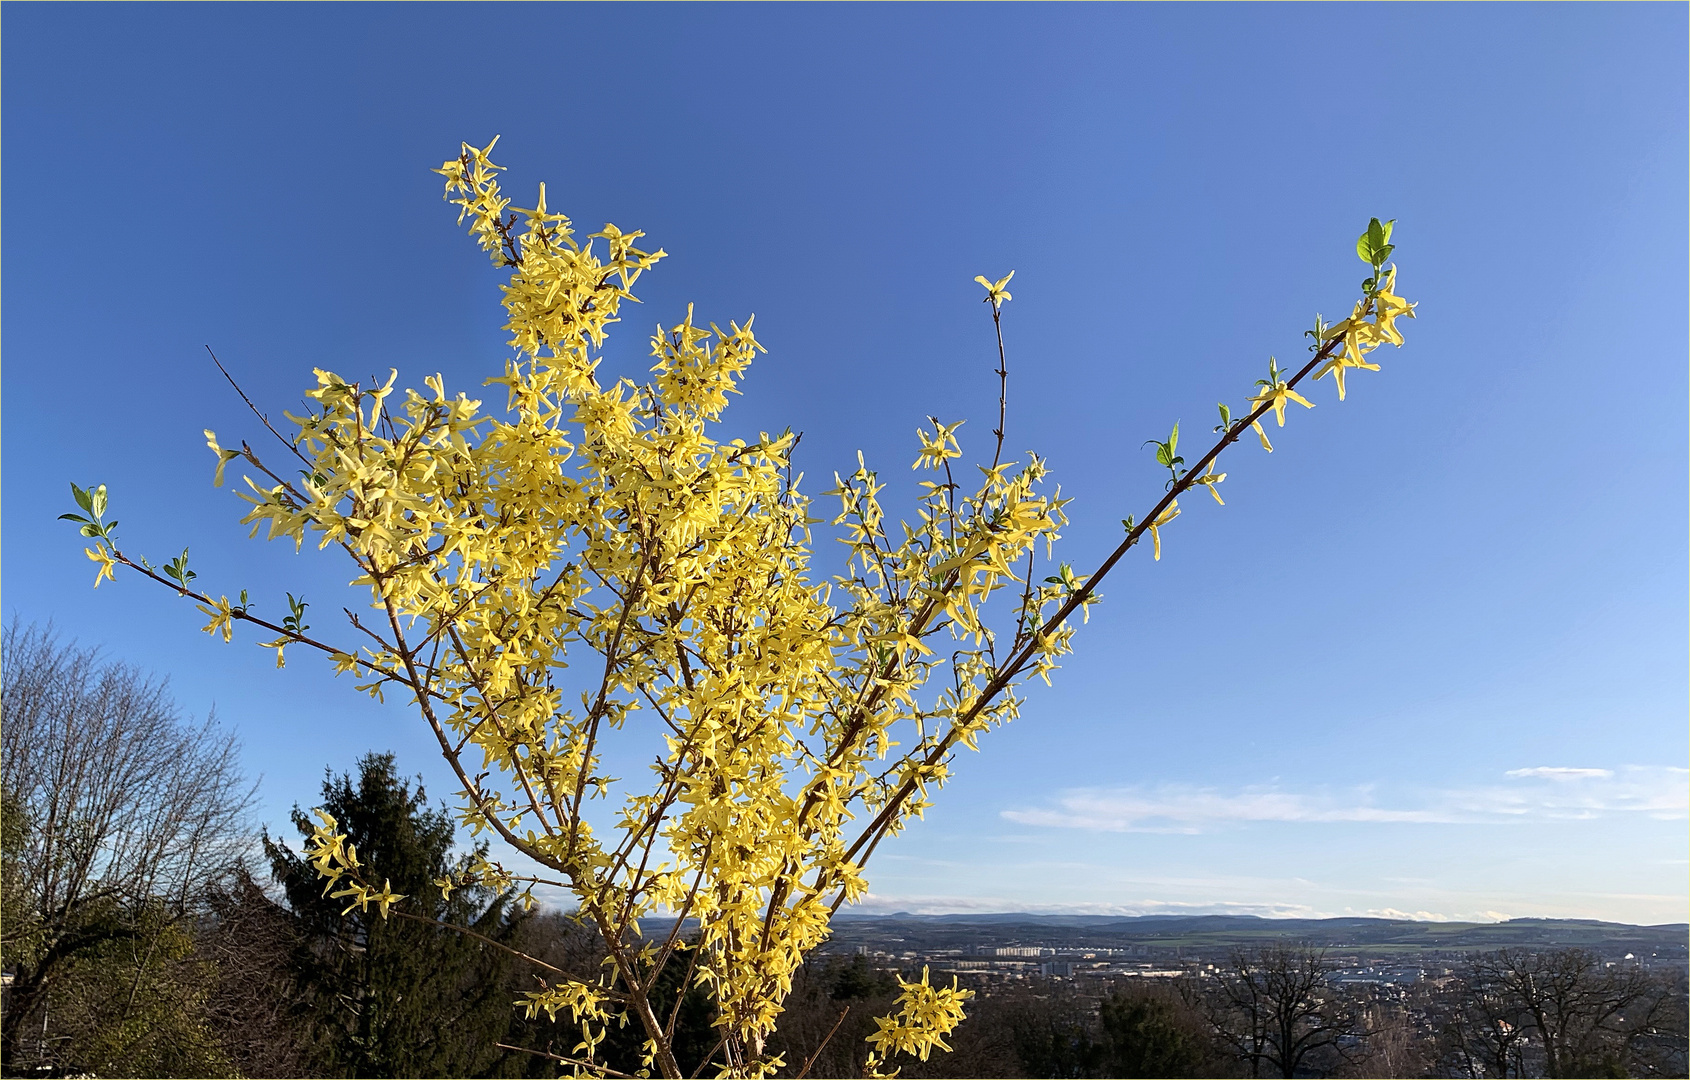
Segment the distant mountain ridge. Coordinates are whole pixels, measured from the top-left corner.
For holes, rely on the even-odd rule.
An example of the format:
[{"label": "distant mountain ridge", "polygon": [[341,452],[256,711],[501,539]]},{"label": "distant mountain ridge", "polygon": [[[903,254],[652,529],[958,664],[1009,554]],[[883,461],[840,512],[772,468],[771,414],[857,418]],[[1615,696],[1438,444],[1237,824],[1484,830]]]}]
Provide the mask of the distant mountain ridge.
[{"label": "distant mountain ridge", "polygon": [[1690,936],[1690,923],[1629,924],[1587,919],[1562,919],[1542,917],[1522,917],[1496,922],[1396,919],[1368,916],[1355,916],[1300,919],[1252,915],[1182,914],[1101,915],[1019,912],[922,914],[903,911],[883,914],[844,910],[835,915],[833,920],[901,920],[970,923],[1047,923],[1051,925],[1091,926],[1178,922],[1196,924],[1253,926],[1287,924],[1388,924],[1446,926],[1502,926],[1522,923],[1539,924],[1623,927],[1637,929],[1679,930]]},{"label": "distant mountain ridge", "polygon": [[1388,950],[1486,951],[1509,947],[1539,949],[1579,947],[1617,956],[1630,952],[1658,957],[1690,955],[1690,922],[1645,926],[1580,919],[1523,918],[1494,923],[1437,922],[1360,917],[1313,919],[1287,919],[1240,915],[1165,915],[1126,916],[1018,913],[896,914],[878,915],[842,912],[834,918],[835,945],[848,945],[891,935],[932,948],[955,947],[986,941],[1076,947],[1135,945],[1219,949],[1293,942],[1323,948],[1357,947]]}]

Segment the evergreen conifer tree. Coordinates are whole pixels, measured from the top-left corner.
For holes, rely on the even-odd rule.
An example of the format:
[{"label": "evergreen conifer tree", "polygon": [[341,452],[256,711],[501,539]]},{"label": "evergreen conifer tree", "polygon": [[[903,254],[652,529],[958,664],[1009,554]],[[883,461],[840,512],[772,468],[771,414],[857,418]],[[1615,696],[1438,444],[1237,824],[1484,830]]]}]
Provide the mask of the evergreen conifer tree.
[{"label": "evergreen conifer tree", "polygon": [[[272,870],[304,932],[294,974],[306,991],[302,1004],[311,1014],[314,1065],[326,1075],[377,1077],[502,1074],[505,1054],[495,1044],[505,1039],[513,1017],[509,953],[425,919],[464,925],[498,942],[509,942],[525,918],[502,896],[476,885],[443,893],[435,881],[461,870],[474,855],[452,856],[455,827],[445,808],[429,810],[420,777],[413,788],[395,774],[392,754],[369,754],[358,761],[358,775],[326,776],[320,805],[334,816],[373,874],[412,899],[407,917],[384,919],[326,895],[310,863],[276,839],[264,838]],[[302,836],[309,837],[315,825],[296,805],[291,818]]]}]

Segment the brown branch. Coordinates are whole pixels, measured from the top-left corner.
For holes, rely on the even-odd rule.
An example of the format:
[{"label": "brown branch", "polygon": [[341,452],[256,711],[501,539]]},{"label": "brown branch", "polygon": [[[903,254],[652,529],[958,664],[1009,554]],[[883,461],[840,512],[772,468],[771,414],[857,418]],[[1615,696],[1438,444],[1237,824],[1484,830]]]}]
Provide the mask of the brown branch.
[{"label": "brown branch", "polygon": [[291,452],[314,471],[317,465],[299,451],[297,445],[280,434],[271,424],[265,414],[261,412],[224,366],[209,345],[204,345],[208,353],[219,370],[250,409],[276,438],[289,448]]},{"label": "brown branch", "polygon": [[711,1062],[717,1052],[721,1050],[728,1042],[730,1035],[724,1034],[718,1042],[701,1061],[690,1077],[695,1080]]},{"label": "brown branch", "polygon": [[405,664],[407,675],[403,682],[415,691],[420,709],[443,750],[443,754],[462,785],[465,794],[473,803],[485,822],[515,849],[542,864],[566,874],[573,880],[576,876],[569,866],[537,849],[515,834],[498,814],[488,809],[486,796],[479,794],[481,788],[464,772],[459,754],[453,751],[448,737],[429,700],[440,695],[420,683],[414,660],[406,647],[397,611],[391,599],[383,597],[391,628],[396,636],[396,652]]},{"label": "brown branch", "polygon": [[[415,690],[420,710],[435,735],[451,768],[462,784],[466,796],[475,804],[483,820],[512,847],[536,861],[566,874],[571,880],[578,895],[587,895],[579,886],[579,874],[567,863],[539,850],[515,834],[497,813],[488,811],[485,796],[479,794],[479,787],[465,773],[458,755],[451,750],[450,741],[429,700],[430,695],[420,682],[410,650],[406,647],[398,613],[391,599],[384,596],[384,603],[397,646],[396,651],[405,664],[408,684]],[[614,939],[608,931],[608,920],[595,908],[591,913],[624,984],[630,988],[627,1006],[636,1009],[649,1034],[655,1038],[661,1030],[639,990],[639,984],[622,943]]]},{"label": "brown branch", "polygon": [[[403,911],[395,908],[392,913],[403,918],[451,930],[475,938],[515,956],[573,981],[588,985],[587,981],[564,970],[466,927]],[[607,991],[606,996],[616,1000],[621,996]]]},{"label": "brown branch", "polygon": [[835,1023],[828,1033],[817,1047],[805,1060],[801,1068],[795,1075],[795,1080],[802,1080],[808,1073],[814,1062],[837,1031],[850,1011],[850,1007],[846,1006],[841,1012]]},{"label": "brown branch", "polygon": [[590,1061],[574,1058],[534,1049],[496,1042],[495,1047],[529,1054],[593,1070],[602,1075],[623,1080],[637,1080],[633,1076]]},{"label": "brown branch", "polygon": [[[978,716],[1014,679],[1040,650],[1042,641],[1059,627],[1094,594],[1098,584],[1138,541],[1164,511],[1186,492],[1214,459],[1271,409],[1270,401],[1263,401],[1250,413],[1232,424],[1217,443],[1167,491],[1165,495],[1101,564],[1017,654],[994,676],[964,715],[953,722],[949,731],[927,756],[914,776],[904,782],[846,852],[843,860],[854,860],[855,854],[893,822],[908,796],[916,789],[924,769],[937,763],[954,745],[962,730]],[[1336,337],[1325,344],[1285,385],[1292,390],[1342,342]]]},{"label": "brown branch", "polygon": [[[447,629],[465,666],[471,673],[471,683],[480,694],[487,713],[487,718],[492,720],[500,738],[511,744],[511,755],[512,769],[526,794],[536,817],[548,835],[555,835],[541,808],[540,803],[527,777],[527,772],[517,751],[518,744],[509,738],[498,716],[497,708],[491,700],[472,664],[461,638],[454,626]],[[556,792],[550,788],[549,778],[542,772],[542,778],[547,781],[549,794],[554,802],[554,811],[560,818],[558,827],[562,828],[561,810],[556,807]],[[530,744],[529,748],[531,757],[533,749]]]},{"label": "brown branch", "polygon": [[[672,1044],[680,1013],[681,1006],[692,986],[692,980],[698,957],[703,948],[702,939],[693,947],[687,970],[679,985],[675,1004],[665,1028],[665,1038]],[[658,970],[667,964],[670,955],[666,953]],[[685,918],[684,914],[677,917],[677,927],[683,923]],[[689,896],[688,906],[692,902]]]},{"label": "brown branch", "polygon": [[[270,631],[289,638],[294,642],[310,646],[333,655],[349,655],[372,672],[393,681],[403,681],[395,674],[384,670],[357,656],[355,652],[341,650],[296,631],[292,631],[232,607],[229,613],[232,618],[254,624]],[[132,560],[113,547],[110,552],[113,560],[177,592],[183,596],[215,609],[219,607],[219,603],[205,594],[196,592],[160,575],[149,568]]]},{"label": "brown branch", "polygon": [[995,471],[999,463],[1005,437],[1006,421],[1007,381],[1007,368],[1004,343],[1001,327],[1001,305],[994,303],[991,308],[1000,361],[997,373],[1000,377],[1000,415],[998,425],[994,432],[996,436],[996,446],[992,466]]},{"label": "brown branch", "polygon": [[653,560],[647,552],[637,569],[634,581],[628,585],[628,594],[622,597],[623,604],[616,629],[605,652],[606,662],[597,698],[590,710],[587,719],[588,733],[570,812],[570,827],[567,856],[574,859],[579,832],[580,811],[599,727],[608,698],[611,678],[617,667],[616,656],[621,647],[621,641],[644,577]]}]

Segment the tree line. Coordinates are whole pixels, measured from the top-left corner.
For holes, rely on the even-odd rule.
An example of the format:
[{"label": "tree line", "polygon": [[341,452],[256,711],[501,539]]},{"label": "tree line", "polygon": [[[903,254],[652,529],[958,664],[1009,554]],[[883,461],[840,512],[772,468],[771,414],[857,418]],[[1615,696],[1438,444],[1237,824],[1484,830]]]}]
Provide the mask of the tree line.
[{"label": "tree line", "polygon": [[[254,789],[241,777],[234,738],[215,721],[183,717],[161,679],[15,622],[0,642],[1,956],[6,977],[0,1008],[0,1066],[10,1076],[567,1076],[579,1037],[565,1013],[554,1020],[513,1004],[541,984],[535,970],[592,974],[607,958],[598,933],[557,911],[533,910],[480,884],[446,889],[484,850],[459,850],[452,815],[396,771],[392,755],[367,754],[349,774],[327,774],[318,798],[369,868],[414,902],[390,920],[330,896],[296,844],[246,829]],[[954,1052],[903,1064],[905,1077],[1437,1076],[1468,1077],[1685,1076],[1686,980],[1575,949],[1475,954],[1441,977],[1393,991],[1339,983],[1322,951],[1287,945],[1237,953],[1175,979],[1124,979],[1089,993],[1069,979],[979,985],[967,1020],[949,1036]],[[861,1076],[875,1019],[894,1007],[900,984],[865,958],[816,956],[800,967],[768,1051],[787,1061],[786,1075]],[[674,1055],[689,1074],[710,1059],[719,1042],[711,998],[677,966],[652,988],[652,1006],[672,1023]],[[606,1076],[642,1070],[642,1032],[613,1026],[595,1052]],[[296,806],[292,823],[303,839],[316,827]]]}]

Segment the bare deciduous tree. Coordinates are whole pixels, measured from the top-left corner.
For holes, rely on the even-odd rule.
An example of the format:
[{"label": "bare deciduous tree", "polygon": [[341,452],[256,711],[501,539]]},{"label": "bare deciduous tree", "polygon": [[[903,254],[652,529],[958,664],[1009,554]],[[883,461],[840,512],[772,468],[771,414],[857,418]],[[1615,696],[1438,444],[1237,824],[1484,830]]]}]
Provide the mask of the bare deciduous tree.
[{"label": "bare deciduous tree", "polygon": [[1470,1005],[1497,1012],[1501,1023],[1527,1034],[1544,1076],[1551,1078],[1599,1075],[1627,1075],[1635,1044],[1658,1028],[1658,1021],[1669,1000],[1659,979],[1633,964],[1604,961],[1599,955],[1578,948],[1539,952],[1514,949],[1477,956],[1470,965],[1465,997]]},{"label": "bare deciduous tree", "polygon": [[1473,967],[1452,982],[1444,994],[1441,1032],[1447,1058],[1455,1075],[1498,1080],[1526,1076],[1525,1049],[1530,1022],[1522,1005],[1488,972]]},{"label": "bare deciduous tree", "polygon": [[311,1034],[306,1020],[310,1002],[296,980],[292,962],[301,943],[300,927],[293,914],[270,898],[244,866],[236,868],[206,889],[207,916],[197,943],[197,954],[215,963],[216,984],[205,1009],[208,1022],[218,1033],[218,1040],[234,1071],[246,1077],[308,1077],[326,1075],[313,1067]]},{"label": "bare deciduous tree", "polygon": [[[148,926],[175,924],[193,911],[201,887],[236,858],[247,837],[240,823],[253,793],[240,774],[235,739],[210,718],[198,725],[184,719],[168,693],[166,683],[129,665],[102,661],[95,650],[60,642],[51,630],[12,623],[0,640],[0,779],[6,825],[0,958],[13,977],[0,1026],[0,1062],[18,1064],[25,1024],[41,1017],[49,986],[71,960],[118,938],[136,938]],[[133,917],[144,907],[148,920]]]},{"label": "bare deciduous tree", "polygon": [[1430,995],[1422,991],[1414,992],[1410,998],[1392,1000],[1376,993],[1373,1000],[1363,1005],[1365,1024],[1371,1033],[1366,1040],[1365,1053],[1340,1075],[1378,1079],[1434,1076],[1438,1048],[1437,1041],[1416,1018],[1424,1015]]},{"label": "bare deciduous tree", "polygon": [[1332,969],[1321,950],[1274,945],[1254,952],[1234,952],[1228,965],[1212,971],[1198,995],[1216,1036],[1249,1071],[1249,1075],[1293,1077],[1318,1064],[1344,1064],[1358,1058],[1366,1039],[1371,1035],[1362,1012],[1337,992],[1328,979]]}]

